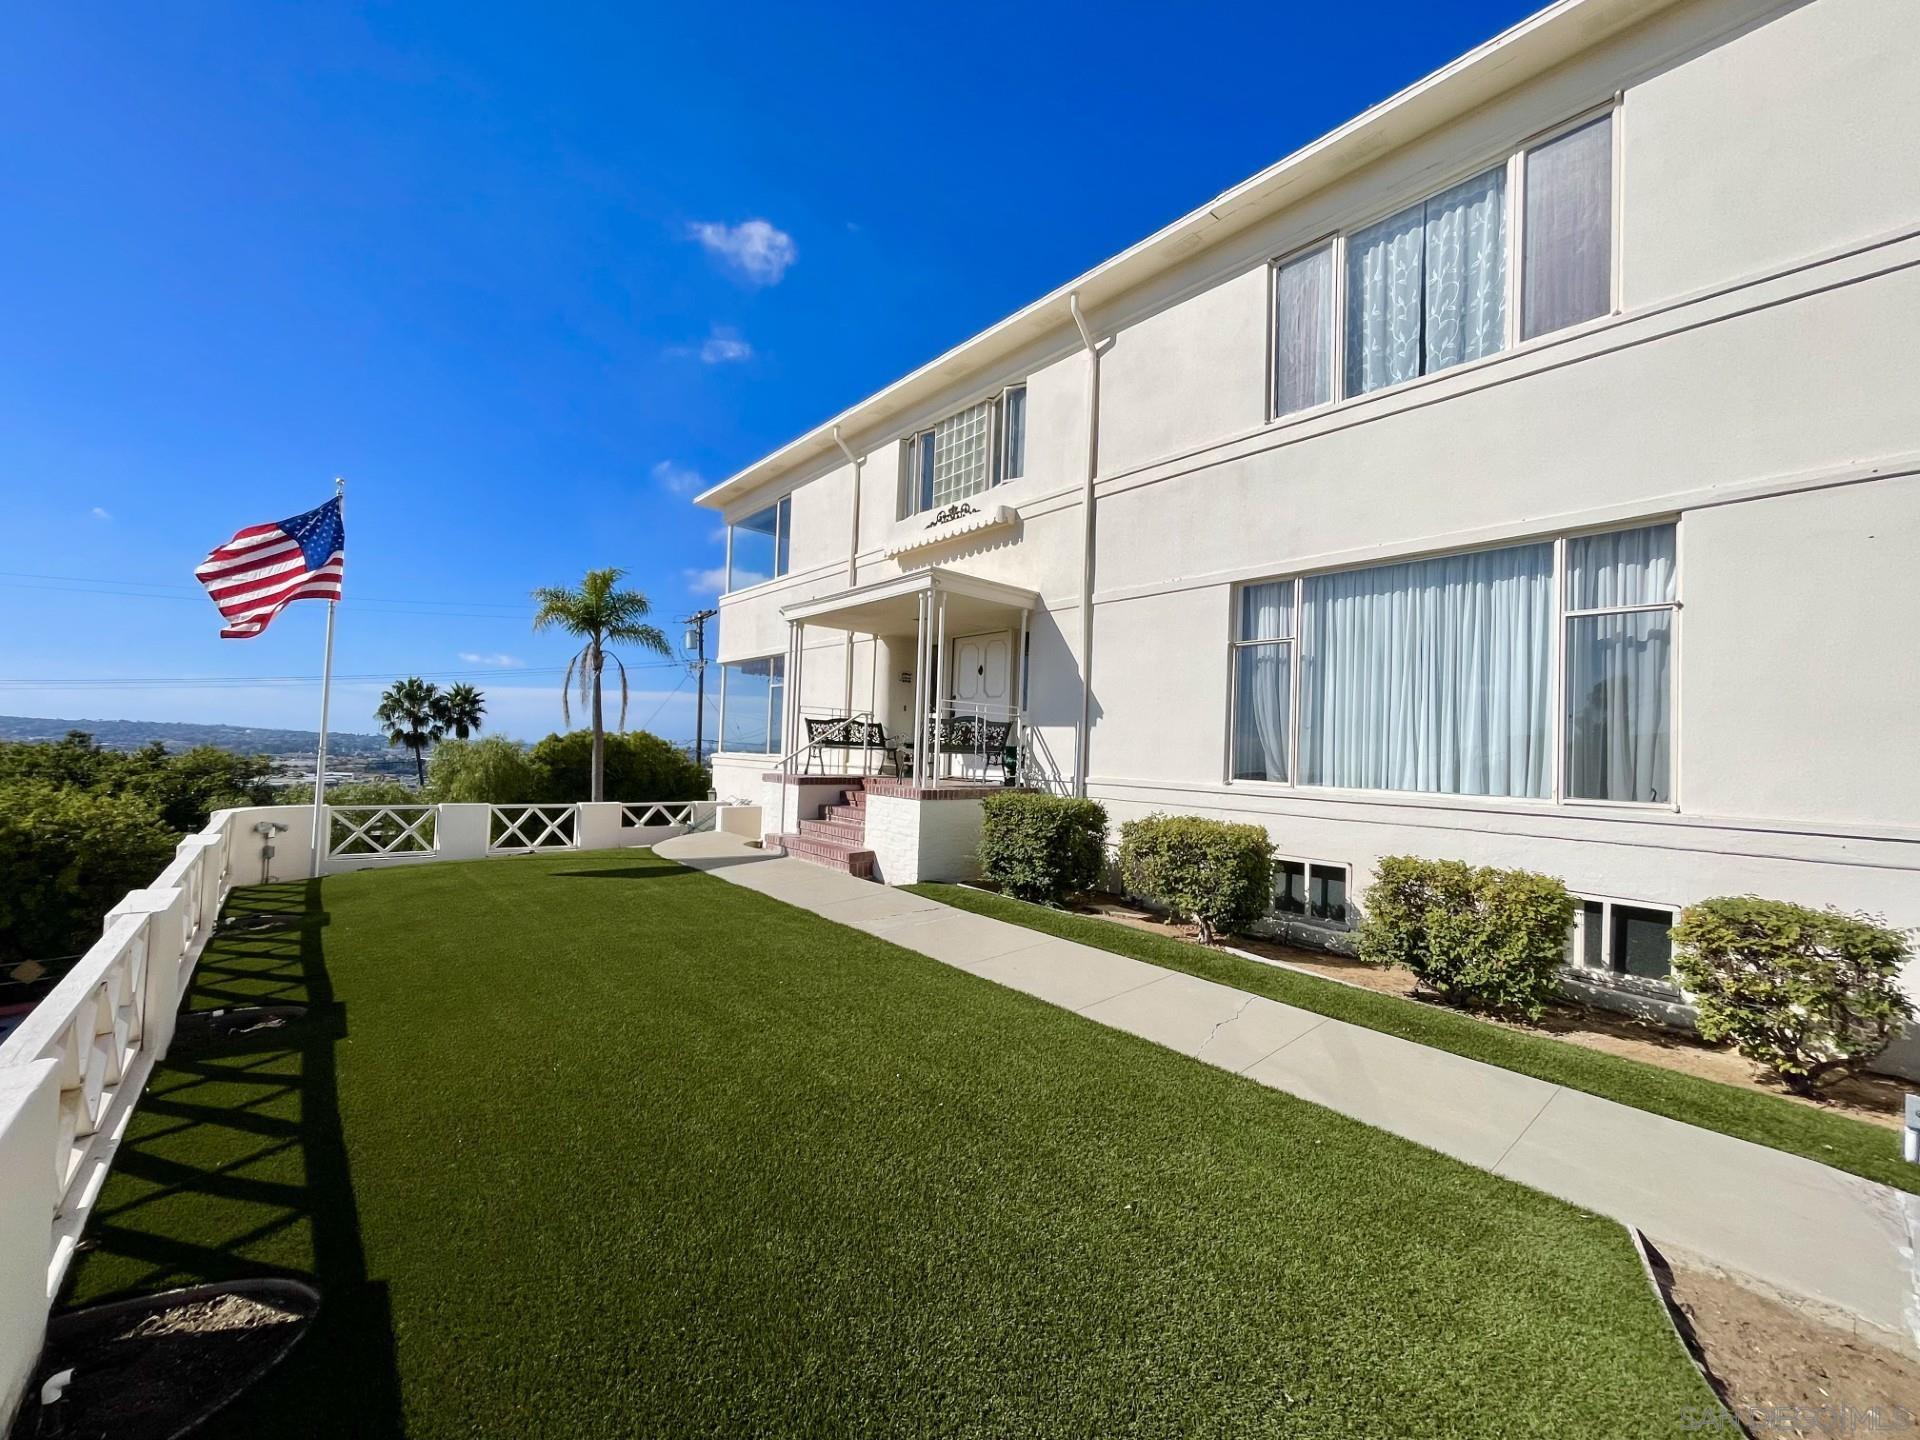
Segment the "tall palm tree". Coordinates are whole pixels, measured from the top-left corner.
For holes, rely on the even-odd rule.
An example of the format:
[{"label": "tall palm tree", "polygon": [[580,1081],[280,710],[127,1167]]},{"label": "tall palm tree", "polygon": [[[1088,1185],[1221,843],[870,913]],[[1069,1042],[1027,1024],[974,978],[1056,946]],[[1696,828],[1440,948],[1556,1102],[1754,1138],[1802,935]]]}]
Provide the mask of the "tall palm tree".
[{"label": "tall palm tree", "polygon": [[610,657],[620,674],[620,730],[624,730],[629,694],[628,676],[623,662],[606,648],[609,642],[633,644],[663,656],[672,654],[669,643],[659,628],[644,622],[652,606],[641,592],[616,588],[625,571],[615,568],[587,570],[580,588],[540,587],[531,593],[538,607],[532,626],[536,633],[553,627],[586,641],[581,651],[569,661],[562,689],[563,718],[570,725],[569,693],[577,675],[580,697],[591,706],[592,747],[590,801],[599,802],[604,798],[605,751],[602,695],[602,670]]},{"label": "tall palm tree", "polygon": [[460,682],[451,685],[439,695],[436,717],[445,732],[463,741],[481,729],[486,707],[483,693],[471,684]]},{"label": "tall palm tree", "polygon": [[375,713],[391,746],[405,746],[413,752],[419,782],[424,788],[425,778],[424,751],[446,733],[438,715],[442,699],[436,686],[417,677],[409,677],[393,684],[385,691]]}]

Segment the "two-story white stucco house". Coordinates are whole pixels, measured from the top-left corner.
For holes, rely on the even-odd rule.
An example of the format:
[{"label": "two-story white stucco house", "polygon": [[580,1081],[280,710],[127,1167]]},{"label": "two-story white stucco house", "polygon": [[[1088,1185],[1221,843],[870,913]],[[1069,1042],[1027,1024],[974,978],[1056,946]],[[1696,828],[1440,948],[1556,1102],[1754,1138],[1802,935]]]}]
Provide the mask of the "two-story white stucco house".
[{"label": "two-story white stucco house", "polygon": [[[1115,822],[1162,809],[1261,823],[1287,859],[1275,912],[1292,932],[1337,934],[1380,856],[1403,852],[1550,871],[1588,899],[1572,953],[1596,985],[1662,997],[1672,911],[1707,895],[1748,892],[1876,912],[1920,926],[1920,10],[1909,0],[1563,0],[699,496],[729,521],[731,585],[718,608],[724,710],[714,786],[799,851],[896,882],[967,874],[979,791],[1008,771],[1103,801]],[[895,748],[794,753],[813,722],[851,715]],[[861,805],[830,811],[850,775],[880,769]]]}]

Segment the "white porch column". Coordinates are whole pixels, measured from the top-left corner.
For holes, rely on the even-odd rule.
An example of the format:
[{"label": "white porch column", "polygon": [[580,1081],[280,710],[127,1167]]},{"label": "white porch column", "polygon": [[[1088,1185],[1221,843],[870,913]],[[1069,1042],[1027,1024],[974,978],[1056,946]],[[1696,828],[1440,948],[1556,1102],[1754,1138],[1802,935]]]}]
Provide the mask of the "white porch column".
[{"label": "white porch column", "polygon": [[924,591],[917,596],[916,637],[912,722],[913,750],[913,782],[918,787],[926,784],[927,758],[926,697],[928,690],[929,653],[932,616],[930,594]]},{"label": "white porch column", "polygon": [[[931,678],[932,704],[929,709],[933,712],[931,728],[936,737],[942,733],[938,723],[938,708],[943,702],[943,692],[947,688],[944,677],[950,662],[947,649],[946,626],[947,596],[943,590],[936,592],[937,620],[937,647],[934,653],[933,674]],[[929,743],[929,783],[938,784],[940,762],[938,746]]]}]

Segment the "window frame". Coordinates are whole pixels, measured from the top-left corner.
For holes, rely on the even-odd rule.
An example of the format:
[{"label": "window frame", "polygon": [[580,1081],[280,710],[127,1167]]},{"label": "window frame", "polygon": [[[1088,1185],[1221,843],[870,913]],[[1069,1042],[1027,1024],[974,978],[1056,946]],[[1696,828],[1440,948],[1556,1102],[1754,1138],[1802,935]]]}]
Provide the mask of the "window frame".
[{"label": "window frame", "polygon": [[946,411],[937,420],[902,437],[899,443],[902,482],[896,497],[896,523],[939,510],[943,505],[921,501],[921,443],[931,438],[942,424],[984,404],[992,407],[988,425],[989,450],[986,486],[943,503],[958,503],[1025,477],[1026,440],[1031,418],[1030,402],[1022,415],[1021,475],[1004,475],[1007,446],[1008,396],[1013,392],[1029,393],[1026,378],[1010,382]]},{"label": "window frame", "polygon": [[[727,596],[742,593],[786,576],[791,571],[791,503],[794,493],[788,490],[769,503],[745,514],[738,520],[728,520],[725,553],[726,586],[721,593]],[[775,513],[775,526],[771,536],[773,553],[772,573],[763,579],[737,587],[733,586],[735,532],[748,521],[770,510]]]},{"label": "window frame", "polygon": [[[776,740],[777,720],[783,718],[785,690],[784,664],[787,657],[782,651],[768,654],[743,656],[717,663],[719,671],[719,700],[715,754],[749,757],[778,756],[784,752],[779,747],[786,738],[781,734]],[[766,730],[770,747],[765,750],[729,750],[725,748],[728,695],[728,673],[731,668],[752,664],[761,661],[769,662]],[[776,665],[780,673],[776,679],[774,672]]]},{"label": "window frame", "polygon": [[[1309,859],[1294,854],[1276,854],[1274,861],[1276,881],[1272,913],[1284,917],[1286,922],[1308,925],[1331,931],[1344,932],[1354,929],[1354,905],[1352,887],[1352,867],[1351,863]],[[1316,871],[1338,871],[1342,880],[1345,916],[1337,920],[1316,916],[1312,909],[1312,889]],[[1307,892],[1306,908],[1299,912],[1284,910],[1279,905],[1281,867],[1288,864],[1303,866]]]},{"label": "window frame", "polygon": [[[1569,934],[1567,969],[1592,983],[1624,987],[1655,987],[1678,994],[1680,988],[1672,973],[1670,941],[1668,973],[1660,978],[1636,975],[1623,969],[1613,969],[1614,935],[1614,911],[1618,908],[1664,912],[1670,919],[1669,929],[1677,923],[1683,905],[1577,892],[1573,896],[1579,902]],[[1593,966],[1585,962],[1588,904],[1601,907],[1602,920],[1599,950],[1603,965]]]},{"label": "window frame", "polygon": [[[1221,783],[1267,792],[1311,795],[1383,797],[1412,804],[1434,801],[1507,807],[1592,808],[1644,813],[1678,813],[1681,809],[1682,640],[1686,562],[1684,517],[1665,515],[1431,552],[1377,558],[1364,563],[1245,578],[1231,585],[1228,611],[1227,700]],[[1308,578],[1453,556],[1551,543],[1553,552],[1552,611],[1553,654],[1550,705],[1551,782],[1547,796],[1466,795],[1440,791],[1367,789],[1308,783],[1301,781],[1299,646],[1305,623],[1305,585]],[[1660,802],[1568,797],[1566,724],[1568,627],[1572,620],[1596,614],[1630,613],[1643,610],[1670,610],[1669,799]],[[1668,525],[1675,527],[1674,599],[1652,604],[1572,610],[1566,604],[1571,579],[1567,563],[1567,542],[1585,536],[1619,533]],[[1234,745],[1239,699],[1238,651],[1246,646],[1289,644],[1286,780],[1237,779]],[[1291,634],[1284,639],[1241,640],[1241,595],[1257,585],[1292,583]]]},{"label": "window frame", "polygon": [[[1414,196],[1363,211],[1269,258],[1267,265],[1266,424],[1318,415],[1339,406],[1384,395],[1494,361],[1522,349],[1553,342],[1619,315],[1622,311],[1621,258],[1622,154],[1620,95],[1615,95],[1446,174],[1440,182],[1427,184]],[[1506,256],[1503,344],[1493,353],[1354,394],[1346,393],[1346,356],[1347,250],[1350,237],[1425,202],[1468,180],[1504,168]],[[1529,338],[1522,338],[1526,158],[1529,152],[1603,118],[1609,119],[1609,306],[1602,314]],[[1277,302],[1279,269],[1325,246],[1330,253],[1330,399],[1289,412],[1278,410],[1280,368]]]}]

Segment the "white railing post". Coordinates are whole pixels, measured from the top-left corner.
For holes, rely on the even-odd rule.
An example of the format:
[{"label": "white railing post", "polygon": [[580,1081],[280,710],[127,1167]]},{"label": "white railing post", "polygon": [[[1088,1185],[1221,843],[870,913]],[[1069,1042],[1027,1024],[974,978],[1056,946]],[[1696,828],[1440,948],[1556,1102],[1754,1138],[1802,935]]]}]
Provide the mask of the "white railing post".
[{"label": "white railing post", "polygon": [[477,859],[486,857],[489,846],[489,825],[492,807],[485,803],[444,803],[437,806],[436,837],[437,858],[449,860]]},{"label": "white railing post", "polygon": [[620,848],[626,841],[622,833],[624,805],[619,802],[583,803],[578,804],[577,833],[577,846],[582,850]]},{"label": "white railing post", "polygon": [[125,915],[147,916],[147,949],[142,987],[140,1048],[156,1061],[167,1052],[188,976],[185,964],[188,946],[186,930],[187,895],[182,888],[153,888],[129,892],[109,913],[108,920]]},{"label": "white railing post", "polygon": [[0,1068],[0,1248],[0,1428],[10,1422],[38,1362],[49,1312],[47,1286],[50,1235],[60,1194],[48,1158],[57,1148],[60,1085],[57,1063],[50,1059]]}]

